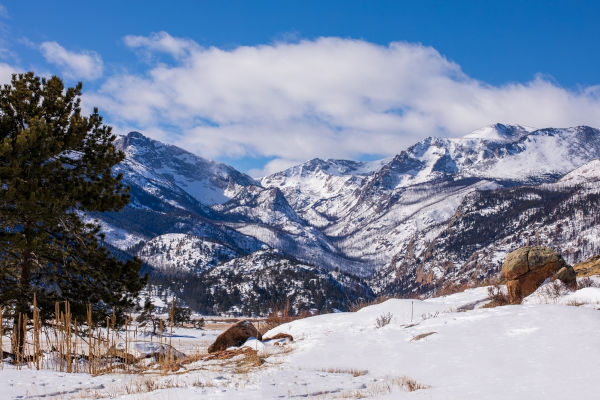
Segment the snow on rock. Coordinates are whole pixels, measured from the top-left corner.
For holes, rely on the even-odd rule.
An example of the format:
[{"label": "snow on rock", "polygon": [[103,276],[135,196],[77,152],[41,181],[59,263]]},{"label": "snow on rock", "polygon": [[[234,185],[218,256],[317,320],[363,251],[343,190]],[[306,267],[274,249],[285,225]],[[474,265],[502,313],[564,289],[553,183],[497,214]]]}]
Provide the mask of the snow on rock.
[{"label": "snow on rock", "polygon": [[269,345],[268,342],[264,342],[260,340],[255,337],[250,337],[238,348],[242,348],[247,347],[260,352],[264,351],[267,346]]}]

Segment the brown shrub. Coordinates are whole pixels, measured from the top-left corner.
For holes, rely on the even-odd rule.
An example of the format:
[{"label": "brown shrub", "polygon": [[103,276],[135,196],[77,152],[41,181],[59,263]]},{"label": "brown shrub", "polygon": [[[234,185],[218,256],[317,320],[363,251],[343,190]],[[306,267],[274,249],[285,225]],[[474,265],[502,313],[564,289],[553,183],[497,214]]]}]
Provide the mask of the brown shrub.
[{"label": "brown shrub", "polygon": [[600,287],[600,284],[597,283],[589,277],[585,277],[580,279],[577,281],[577,289],[580,289],[590,287]]},{"label": "brown shrub", "polygon": [[269,338],[263,338],[263,342],[265,341],[281,339],[288,339],[291,341],[293,341],[294,340],[292,335],[284,333],[279,333]]},{"label": "brown shrub", "polygon": [[288,300],[283,307],[274,307],[271,312],[264,321],[260,324],[260,330],[261,334],[263,334],[277,326],[300,319],[306,318],[314,315],[307,311],[305,311],[295,314],[290,310],[290,305]]},{"label": "brown shrub", "polygon": [[218,351],[213,353],[210,353],[200,358],[205,361],[218,360],[227,360],[239,355],[243,355],[246,357],[254,358],[258,351],[247,347],[243,347],[245,348]]},{"label": "brown shrub", "polygon": [[499,285],[488,286],[488,297],[490,301],[482,307],[484,308],[492,308],[509,304],[509,300],[508,295],[504,293],[501,289]]}]

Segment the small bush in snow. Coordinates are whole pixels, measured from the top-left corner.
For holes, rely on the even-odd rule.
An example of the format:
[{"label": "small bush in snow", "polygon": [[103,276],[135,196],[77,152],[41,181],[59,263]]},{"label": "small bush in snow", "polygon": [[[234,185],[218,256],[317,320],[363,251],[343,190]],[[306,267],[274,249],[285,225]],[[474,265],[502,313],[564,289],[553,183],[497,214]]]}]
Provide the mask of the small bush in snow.
[{"label": "small bush in snow", "polygon": [[564,284],[560,280],[556,280],[544,286],[544,290],[543,292],[546,297],[551,300],[555,300],[567,293],[568,293],[568,290]]},{"label": "small bush in snow", "polygon": [[596,282],[592,279],[590,277],[586,277],[584,278],[578,279],[577,284],[577,289],[580,289],[590,287],[600,287],[600,284]]},{"label": "small bush in snow", "polygon": [[508,296],[502,288],[498,285],[488,286],[488,297],[490,302],[483,306],[486,308],[491,308],[505,305],[509,304]]},{"label": "small bush in snow", "polygon": [[380,315],[376,320],[376,328],[381,328],[387,325],[391,322],[393,315],[394,314],[388,313]]}]

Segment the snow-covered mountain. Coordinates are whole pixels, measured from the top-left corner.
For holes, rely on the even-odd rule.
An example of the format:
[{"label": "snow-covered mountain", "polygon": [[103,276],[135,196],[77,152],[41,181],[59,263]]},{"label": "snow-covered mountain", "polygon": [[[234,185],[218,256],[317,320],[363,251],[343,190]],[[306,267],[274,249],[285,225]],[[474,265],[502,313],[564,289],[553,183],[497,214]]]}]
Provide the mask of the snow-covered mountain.
[{"label": "snow-covered mountain", "polygon": [[395,293],[428,292],[449,284],[459,285],[467,281],[482,280],[499,271],[505,256],[514,249],[527,244],[539,244],[558,249],[569,263],[576,263],[600,252],[600,216],[597,212],[600,202],[600,165],[598,160],[593,160],[553,183],[534,186],[525,186],[473,192],[463,200],[452,217],[439,226],[434,226],[415,234],[407,244],[399,249],[388,265],[380,269],[370,280],[373,288],[380,293]]},{"label": "snow-covered mountain", "polygon": [[209,206],[223,202],[231,198],[240,187],[257,184],[252,178],[224,164],[204,159],[175,146],[165,144],[148,138],[137,132],[131,132],[125,136],[119,137],[116,142],[116,147],[125,153],[126,158],[116,170],[123,173],[128,184],[137,186],[149,194],[166,200],[169,204],[184,209],[188,206],[187,197],[191,198],[203,205]]},{"label": "snow-covered mountain", "polygon": [[148,265],[166,272],[179,273],[191,272],[198,273],[205,269],[209,269],[219,264],[240,256],[240,253],[233,248],[221,243],[186,234],[171,233],[158,236],[148,241],[137,251],[136,255]]},{"label": "snow-covered mountain", "polygon": [[[315,159],[256,181],[231,167],[195,156],[183,150],[131,133],[118,139],[118,147],[126,153],[126,159],[117,169],[131,187],[132,203],[121,212],[98,215],[110,244],[141,257],[158,270],[206,276],[211,270],[266,251],[277,250],[278,257],[325,270],[346,272],[367,278],[372,288],[379,293],[431,293],[449,281],[456,283],[470,279],[482,279],[497,271],[497,265],[506,253],[536,233],[541,242],[566,250],[570,261],[578,261],[599,251],[595,238],[599,218],[584,207],[595,207],[600,153],[600,130],[588,127],[534,129],[516,125],[495,124],[475,131],[460,138],[427,138],[387,159],[371,162]],[[563,235],[549,235],[559,229]]]},{"label": "snow-covered mountain", "polygon": [[311,265],[284,256],[275,250],[262,250],[247,256],[236,258],[207,270],[196,276],[181,277],[170,284],[176,289],[184,279],[186,287],[182,297],[187,304],[202,312],[212,314],[245,315],[264,315],[274,308],[281,308],[289,305],[291,312],[298,312],[304,310],[338,310],[347,311],[353,303],[373,299],[373,294],[369,287],[359,278],[345,273]]},{"label": "snow-covered mountain", "polygon": [[234,198],[223,204],[213,206],[214,210],[220,212],[223,218],[229,226],[244,234],[258,239],[269,247],[277,249],[291,257],[299,259],[309,263],[332,269],[344,265],[344,270],[358,275],[364,275],[364,269],[360,260],[352,260],[341,253],[328,237],[316,227],[301,218],[289,204],[281,191],[277,188],[265,188],[257,186],[249,186],[239,191]]},{"label": "snow-covered mountain", "polygon": [[[387,263],[400,251],[407,251],[408,243],[414,242],[417,247],[435,237],[444,223],[450,220],[463,200],[470,194],[477,191],[551,182],[584,163],[600,156],[600,131],[587,127],[536,130],[519,126],[497,124],[478,130],[458,139],[428,138],[401,152],[379,169],[364,177],[360,183],[345,193],[313,204],[310,211],[303,207],[299,209],[306,215],[318,215],[322,218],[319,226],[346,256],[363,259],[368,270],[375,270]],[[304,198],[315,191],[310,187],[304,194],[301,186],[290,194],[290,204],[299,204],[294,198]],[[268,177],[261,181],[275,182]]]},{"label": "snow-covered mountain", "polygon": [[364,178],[379,169],[385,164],[386,160],[371,162],[361,162],[346,160],[328,160],[314,159],[307,162],[268,176],[261,179],[261,184],[265,187],[280,189],[296,211],[314,226],[321,227],[328,225],[331,221],[327,218],[328,213],[320,213],[318,209],[327,209],[327,204],[334,204],[337,199],[348,195],[360,187]]}]

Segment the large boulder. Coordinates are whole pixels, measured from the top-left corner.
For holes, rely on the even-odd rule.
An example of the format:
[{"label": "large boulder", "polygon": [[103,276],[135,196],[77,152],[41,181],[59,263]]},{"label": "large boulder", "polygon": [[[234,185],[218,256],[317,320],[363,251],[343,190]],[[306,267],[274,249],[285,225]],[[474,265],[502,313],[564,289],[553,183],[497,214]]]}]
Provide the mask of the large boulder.
[{"label": "large boulder", "polygon": [[559,253],[547,247],[535,246],[527,246],[518,249],[508,254],[502,267],[502,274],[507,280],[507,288],[509,300],[512,304],[517,304],[521,302],[523,298],[534,292],[547,278],[559,279],[569,286],[575,285],[576,280],[576,276],[572,267],[567,264]]},{"label": "large boulder", "polygon": [[595,275],[600,275],[600,255],[596,255],[582,262],[573,265],[573,268],[578,276],[583,277],[587,277]]},{"label": "large boulder", "polygon": [[225,350],[230,347],[243,345],[249,337],[254,337],[260,340],[262,339],[262,335],[254,326],[250,321],[244,320],[238,322],[219,335],[215,341],[209,346],[208,351],[210,353]]}]

